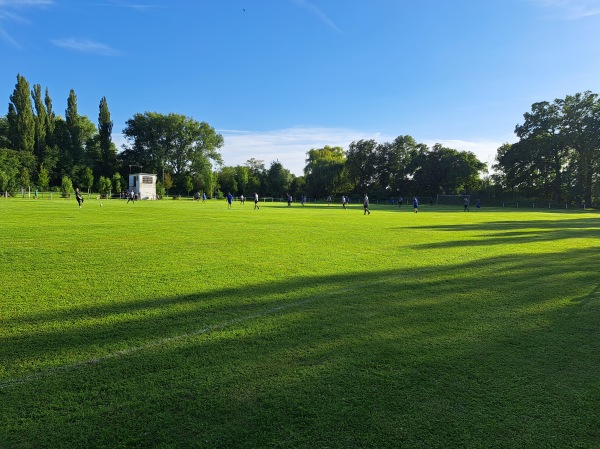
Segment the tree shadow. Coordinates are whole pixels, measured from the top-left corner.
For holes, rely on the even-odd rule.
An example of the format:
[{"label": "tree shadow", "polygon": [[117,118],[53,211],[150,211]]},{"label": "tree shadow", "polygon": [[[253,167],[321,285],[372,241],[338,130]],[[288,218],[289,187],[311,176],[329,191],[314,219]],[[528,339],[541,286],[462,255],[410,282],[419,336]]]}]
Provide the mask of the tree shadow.
[{"label": "tree shadow", "polygon": [[529,243],[533,240],[557,241],[561,240],[595,238],[600,235],[600,218],[573,218],[561,220],[504,221],[500,221],[431,226],[408,227],[411,229],[445,231],[459,234],[468,233],[479,233],[479,236],[474,236],[467,240],[463,239],[450,240],[446,239],[442,242],[415,245],[415,247],[430,249],[447,248],[467,245],[474,246],[484,246]]},{"label": "tree shadow", "polygon": [[[3,338],[0,347],[3,370],[0,446],[51,447],[532,447],[584,447],[598,441],[600,397],[596,376],[600,364],[599,311],[597,268],[600,256],[596,248],[581,248],[554,254],[508,255],[441,267],[425,272],[420,269],[384,270],[292,279],[167,298],[151,298],[122,304],[78,307],[58,313],[42,313],[29,318],[27,333]],[[52,329],[39,333],[34,330],[44,323]],[[64,330],[62,322],[80,323]],[[455,273],[473,273],[467,278]]]}]

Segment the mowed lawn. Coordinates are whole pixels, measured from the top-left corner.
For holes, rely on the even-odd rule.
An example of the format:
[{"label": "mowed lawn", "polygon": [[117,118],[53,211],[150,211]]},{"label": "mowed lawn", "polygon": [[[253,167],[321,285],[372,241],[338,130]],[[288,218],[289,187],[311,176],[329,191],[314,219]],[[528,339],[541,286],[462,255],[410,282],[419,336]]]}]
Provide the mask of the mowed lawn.
[{"label": "mowed lawn", "polygon": [[225,201],[148,201],[132,203],[88,199],[80,210],[74,200],[0,199],[0,448],[595,448],[600,447],[600,219],[598,212],[482,208],[481,212],[423,206],[417,215],[411,209],[372,204],[372,214],[365,217],[358,203],[345,210],[339,205],[267,203],[226,206]]}]

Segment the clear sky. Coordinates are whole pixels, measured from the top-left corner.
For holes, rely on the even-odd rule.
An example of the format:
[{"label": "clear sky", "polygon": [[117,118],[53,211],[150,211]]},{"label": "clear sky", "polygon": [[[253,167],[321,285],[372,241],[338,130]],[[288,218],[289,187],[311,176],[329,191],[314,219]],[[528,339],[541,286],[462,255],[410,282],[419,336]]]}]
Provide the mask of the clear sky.
[{"label": "clear sky", "polygon": [[79,112],[97,124],[100,99],[106,96],[113,123],[113,140],[120,148],[125,122],[138,112],[178,113],[208,123],[224,136],[225,144],[221,151],[226,165],[240,165],[252,157],[263,160],[268,168],[275,159],[294,173],[301,176],[308,150],[329,145],[347,148],[351,141],[372,138],[382,143],[407,134],[428,145],[439,143],[460,150],[473,151],[481,161],[492,165],[496,150],[502,143],[515,141],[514,129],[534,102],[549,101],[587,90],[600,94],[600,0],[0,0],[0,98],[5,102],[0,112],[5,115],[19,73],[32,84],[48,87],[55,112],[63,117],[70,89],[77,95]]}]

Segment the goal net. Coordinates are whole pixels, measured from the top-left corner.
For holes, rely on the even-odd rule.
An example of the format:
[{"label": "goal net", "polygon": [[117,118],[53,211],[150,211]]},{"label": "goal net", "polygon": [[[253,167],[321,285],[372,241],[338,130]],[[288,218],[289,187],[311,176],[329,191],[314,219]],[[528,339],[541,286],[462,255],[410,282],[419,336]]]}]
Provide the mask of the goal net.
[{"label": "goal net", "polygon": [[449,195],[437,194],[436,205],[464,206],[465,202],[465,197],[469,203],[466,204],[470,205],[470,195]]}]

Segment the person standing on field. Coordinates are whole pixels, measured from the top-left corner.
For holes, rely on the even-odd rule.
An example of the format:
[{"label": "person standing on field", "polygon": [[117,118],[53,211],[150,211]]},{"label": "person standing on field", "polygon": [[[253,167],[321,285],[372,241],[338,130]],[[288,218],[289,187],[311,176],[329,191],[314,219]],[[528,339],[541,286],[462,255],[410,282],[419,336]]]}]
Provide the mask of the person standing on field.
[{"label": "person standing on field", "polygon": [[233,195],[229,192],[226,198],[227,199],[228,209],[231,209],[232,205],[233,197]]},{"label": "person standing on field", "polygon": [[370,215],[369,204],[369,199],[366,193],[365,192],[363,204],[364,210],[363,216],[364,215],[368,214],[367,213]]},{"label": "person standing on field", "polygon": [[465,197],[464,200],[464,211],[469,211],[469,201],[468,197]]},{"label": "person standing on field", "polygon": [[257,193],[255,191],[254,196],[254,205],[255,203],[254,209],[260,209],[258,204],[259,200],[259,197]]},{"label": "person standing on field", "polygon": [[79,188],[77,188],[75,193],[77,202],[78,202],[79,207],[80,209],[82,205],[84,201],[84,200],[80,192]]},{"label": "person standing on field", "polygon": [[417,213],[418,211],[418,205],[419,205],[417,197],[415,196],[413,199],[413,204],[414,212]]},{"label": "person standing on field", "polygon": [[347,203],[347,198],[344,194],[342,197],[342,203],[343,209],[346,209]]}]

